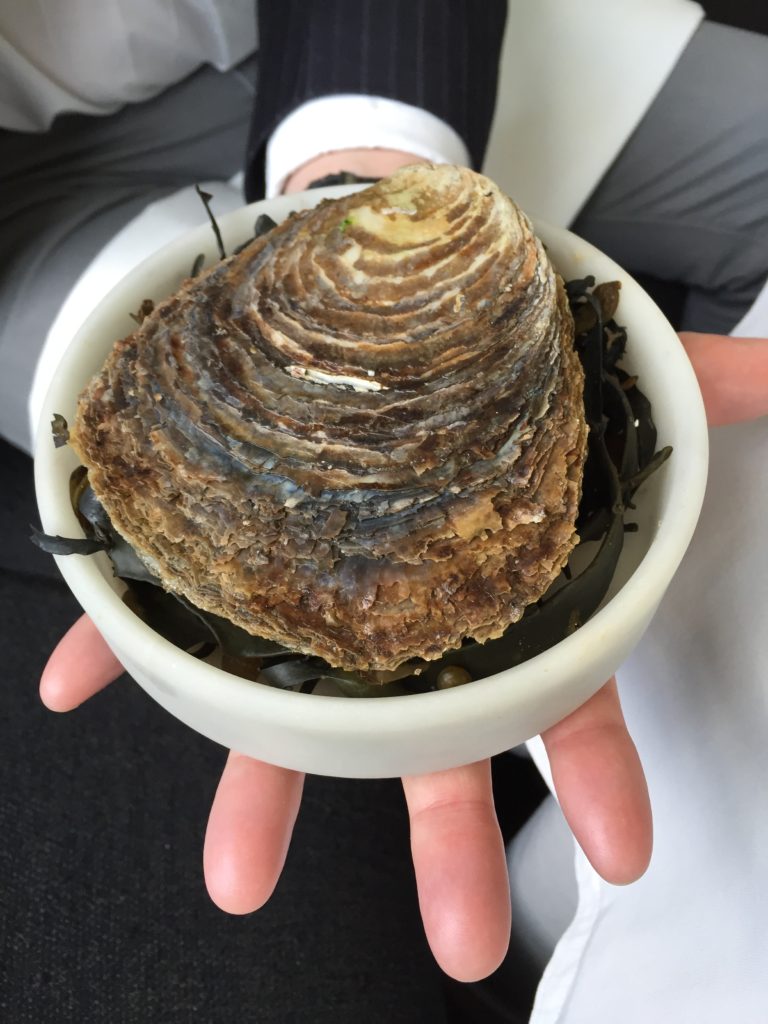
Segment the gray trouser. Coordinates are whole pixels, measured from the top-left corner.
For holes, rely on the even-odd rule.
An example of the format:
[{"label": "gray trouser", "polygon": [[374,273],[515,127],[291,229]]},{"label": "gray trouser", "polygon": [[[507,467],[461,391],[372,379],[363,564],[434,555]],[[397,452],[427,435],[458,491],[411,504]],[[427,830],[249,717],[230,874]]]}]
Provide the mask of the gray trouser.
[{"label": "gray trouser", "polygon": [[27,451],[30,447],[27,401],[38,356],[60,306],[85,267],[104,245],[148,204],[199,181],[228,179],[242,168],[253,101],[253,60],[225,74],[206,67],[146,103],[129,106],[111,116],[61,115],[45,135],[0,131],[0,435]]},{"label": "gray trouser", "polygon": [[[103,119],[71,114],[58,119],[46,135],[0,132],[0,386],[0,434],[23,448],[30,448],[26,403],[38,354],[60,305],[80,273],[100,248],[147,204],[199,179],[226,179],[242,167],[253,89],[242,68],[224,75],[206,67],[154,99]],[[697,32],[654,104],[575,222],[574,228],[631,270],[682,283],[689,291],[681,327],[727,332],[750,306],[768,271],[768,39],[706,22]]]},{"label": "gray trouser", "polygon": [[747,311],[768,276],[768,37],[704,21],[646,115],[577,218],[572,228],[628,269],[685,285],[687,296],[679,325],[681,329],[727,334]]}]

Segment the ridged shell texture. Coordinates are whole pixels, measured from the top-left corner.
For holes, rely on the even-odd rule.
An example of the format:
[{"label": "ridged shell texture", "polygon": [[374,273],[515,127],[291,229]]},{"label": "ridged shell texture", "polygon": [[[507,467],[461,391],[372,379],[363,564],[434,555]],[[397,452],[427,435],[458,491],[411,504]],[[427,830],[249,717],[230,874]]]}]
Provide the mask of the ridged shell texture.
[{"label": "ridged shell texture", "polygon": [[489,179],[458,167],[414,165],[357,194],[297,214],[158,305],[134,333],[116,344],[101,372],[83,393],[71,438],[112,521],[169,589],[255,633],[345,668],[387,670],[415,657],[434,659],[469,637],[483,640],[498,636],[547,590],[576,542],[575,525],[585,447],[582,370],[573,349],[573,325],[562,284],[524,214]]}]

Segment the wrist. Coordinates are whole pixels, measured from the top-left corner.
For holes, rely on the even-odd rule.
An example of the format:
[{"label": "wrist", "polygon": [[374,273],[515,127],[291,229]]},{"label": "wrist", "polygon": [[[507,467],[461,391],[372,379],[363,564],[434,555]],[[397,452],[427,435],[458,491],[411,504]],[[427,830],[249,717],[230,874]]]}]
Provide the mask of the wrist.
[{"label": "wrist", "polygon": [[341,171],[348,171],[363,178],[383,178],[393,173],[401,167],[409,164],[426,162],[423,158],[405,151],[389,149],[369,148],[344,149],[318,155],[296,169],[286,178],[281,190],[285,194],[305,190],[313,181]]}]

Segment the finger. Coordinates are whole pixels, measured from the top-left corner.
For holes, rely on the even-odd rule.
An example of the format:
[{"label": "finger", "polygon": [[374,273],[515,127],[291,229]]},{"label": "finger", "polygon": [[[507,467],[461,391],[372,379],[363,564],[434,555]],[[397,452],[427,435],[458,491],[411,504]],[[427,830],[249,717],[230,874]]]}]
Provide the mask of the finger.
[{"label": "finger", "polygon": [[233,914],[247,914],[261,907],[271,896],[283,867],[301,798],[304,776],[300,773],[270,765],[231,751],[223,772],[210,813],[204,845],[204,871],[208,891],[212,899],[221,909]]},{"label": "finger", "polygon": [[768,414],[768,338],[735,338],[727,336],[682,332],[680,336],[696,373],[702,393],[709,423],[713,426],[757,418]]},{"label": "finger", "polygon": [[72,710],[108,685],[125,670],[105,642],[89,617],[81,616],[63,637],[48,660],[41,677],[39,691],[42,702],[52,711],[62,712]]},{"label": "finger", "polygon": [[403,784],[411,821],[411,843],[420,907],[428,941],[436,960],[449,976],[464,982],[479,980],[494,971],[505,955],[509,942],[511,918],[508,874],[504,846],[494,810],[489,762],[485,761],[459,768],[418,777],[403,778]]},{"label": "finger", "polygon": [[563,812],[576,839],[593,866],[604,879],[615,884],[626,884],[639,878],[647,868],[652,850],[652,819],[647,784],[636,748],[626,728],[614,678],[581,707],[541,735],[549,757],[556,792]]},{"label": "finger", "polygon": [[286,194],[297,192],[308,188],[311,183],[331,174],[347,171],[364,178],[383,178],[392,174],[401,167],[415,163],[424,163],[424,158],[405,151],[387,149],[351,148],[323,153],[313,158],[294,171],[286,180],[282,190]]}]

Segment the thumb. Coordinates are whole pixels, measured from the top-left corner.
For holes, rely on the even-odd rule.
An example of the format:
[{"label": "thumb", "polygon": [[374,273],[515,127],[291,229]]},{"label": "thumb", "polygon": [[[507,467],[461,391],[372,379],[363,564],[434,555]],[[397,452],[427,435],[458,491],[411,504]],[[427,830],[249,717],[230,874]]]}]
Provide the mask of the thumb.
[{"label": "thumb", "polygon": [[754,419],[768,414],[768,338],[736,338],[723,335],[681,332],[680,337],[698,378],[710,426],[720,425]]}]

